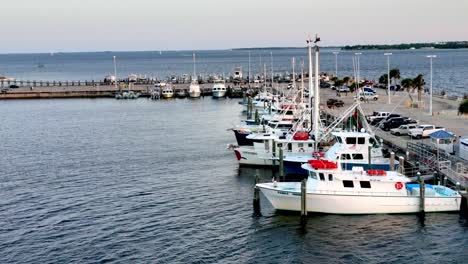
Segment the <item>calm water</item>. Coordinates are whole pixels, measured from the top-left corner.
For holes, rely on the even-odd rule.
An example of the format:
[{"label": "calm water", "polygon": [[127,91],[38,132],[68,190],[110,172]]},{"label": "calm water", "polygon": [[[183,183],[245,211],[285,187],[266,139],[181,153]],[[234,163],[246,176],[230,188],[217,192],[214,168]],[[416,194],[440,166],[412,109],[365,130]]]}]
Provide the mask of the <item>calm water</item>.
[{"label": "calm water", "polygon": [[[235,100],[216,100],[206,98],[198,100],[149,101],[145,99],[133,101],[118,101],[110,99],[5,101],[0,102],[0,169],[0,263],[288,263],[466,263],[468,256],[468,223],[456,214],[428,214],[424,222],[415,215],[381,215],[359,216],[311,215],[305,228],[300,227],[298,214],[277,213],[262,196],[262,217],[252,217],[252,195],[255,169],[239,169],[233,153],[225,149],[226,144],[234,142],[233,134],[225,130],[240,119],[240,107]],[[260,171],[265,179],[271,179],[271,172]]]},{"label": "calm water", "polygon": [[[28,54],[0,54],[0,76],[6,76],[24,80],[101,80],[114,71],[112,57],[117,55],[117,66],[118,76],[125,77],[132,73],[142,74],[153,77],[163,78],[176,74],[192,74],[192,51],[166,51],[161,54],[153,50],[153,52],[106,52],[84,53]],[[468,93],[468,48],[457,50],[394,50],[391,59],[391,67],[399,68],[403,78],[408,77],[414,78],[418,74],[424,74],[429,85],[429,60],[425,55],[434,54],[438,56],[434,61],[433,81],[435,90],[443,90],[456,95]],[[197,72],[204,76],[211,74],[223,74],[230,75],[235,67],[242,66],[246,75],[248,70],[248,50],[221,50],[217,51],[197,51]],[[274,72],[292,72],[291,59],[295,56],[297,64],[296,68],[299,72],[301,62],[307,54],[305,49],[286,49],[284,50],[256,50],[251,52],[251,64],[252,74],[263,73],[263,65],[266,64],[269,75],[271,62],[270,52],[273,52],[273,64]],[[361,77],[377,80],[379,76],[387,72],[387,61],[383,51],[363,51],[360,59]],[[342,77],[346,75],[352,76],[353,72],[352,59],[355,51],[342,51],[338,56],[338,75]],[[332,53],[333,50],[324,48],[321,53],[320,62],[321,71],[335,72],[335,57]]]}]

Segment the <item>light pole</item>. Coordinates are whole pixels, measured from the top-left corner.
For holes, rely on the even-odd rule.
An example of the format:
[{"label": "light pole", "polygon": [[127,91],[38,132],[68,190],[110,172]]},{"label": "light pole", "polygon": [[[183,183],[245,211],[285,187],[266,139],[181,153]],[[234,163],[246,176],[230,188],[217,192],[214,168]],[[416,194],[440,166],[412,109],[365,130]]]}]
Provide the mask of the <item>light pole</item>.
[{"label": "light pole", "polygon": [[387,77],[387,83],[388,99],[388,104],[391,104],[391,100],[390,87],[390,56],[393,54],[391,53],[384,53],[385,56],[387,56],[387,64],[388,68]]},{"label": "light pole", "polygon": [[[356,67],[357,75],[356,73],[357,81],[356,80],[357,87],[354,88],[357,96],[360,88],[360,62],[359,58],[362,53],[358,52],[359,53],[355,53],[356,59]],[[358,95],[357,97],[359,97]]]},{"label": "light pole", "polygon": [[434,55],[429,55],[426,57],[430,59],[430,95],[429,110],[429,114],[432,115],[432,101],[433,87],[432,83],[433,75],[433,69],[432,64],[433,58],[435,58],[438,56]]},{"label": "light pole", "polygon": [[115,86],[116,90],[118,86],[117,82],[117,78],[116,63],[116,56],[113,56],[114,70]]},{"label": "light pole", "polygon": [[338,65],[337,60],[337,56],[339,53],[338,51],[334,51],[333,53],[335,56],[335,77],[338,77],[337,73]]}]

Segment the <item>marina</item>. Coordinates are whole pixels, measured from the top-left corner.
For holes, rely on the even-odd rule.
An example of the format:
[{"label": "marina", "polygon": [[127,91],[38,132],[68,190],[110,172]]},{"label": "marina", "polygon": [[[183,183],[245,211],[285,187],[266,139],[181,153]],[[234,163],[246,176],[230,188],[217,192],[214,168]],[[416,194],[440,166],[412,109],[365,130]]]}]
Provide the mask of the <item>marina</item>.
[{"label": "marina", "polygon": [[[0,263],[377,263],[466,263],[468,259],[468,41],[454,39],[466,37],[461,29],[468,4],[417,1],[404,3],[298,2],[287,3],[239,1],[232,4],[202,0],[190,2],[136,0],[111,6],[107,1],[42,1],[38,3],[5,2],[5,38],[0,47]],[[293,15],[287,15],[286,7],[295,7]]]}]

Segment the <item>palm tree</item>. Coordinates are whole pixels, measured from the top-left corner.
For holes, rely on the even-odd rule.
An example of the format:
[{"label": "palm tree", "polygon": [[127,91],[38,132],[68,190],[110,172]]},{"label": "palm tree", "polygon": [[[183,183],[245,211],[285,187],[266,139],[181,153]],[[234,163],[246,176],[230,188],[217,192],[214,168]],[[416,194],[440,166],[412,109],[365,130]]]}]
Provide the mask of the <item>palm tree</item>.
[{"label": "palm tree", "polygon": [[382,84],[387,84],[388,82],[388,74],[384,74],[380,76],[379,79],[379,83]]},{"label": "palm tree", "polygon": [[418,93],[418,102],[421,102],[421,93],[425,84],[425,82],[422,74],[420,74],[415,78],[413,79],[412,84],[413,82],[413,87],[417,89]]},{"label": "palm tree", "polygon": [[344,84],[348,84],[348,82],[349,82],[351,78],[348,76],[344,77],[343,80]]},{"label": "palm tree", "polygon": [[411,100],[412,103],[413,100],[410,93],[410,89],[413,88],[413,79],[409,78],[406,78],[401,81],[401,86],[402,84],[403,89],[407,91],[409,96]]},{"label": "palm tree", "polygon": [[391,69],[390,72],[390,79],[394,81],[395,86],[397,83],[396,81],[400,79],[401,75],[400,77],[400,70],[395,68],[396,69]]}]

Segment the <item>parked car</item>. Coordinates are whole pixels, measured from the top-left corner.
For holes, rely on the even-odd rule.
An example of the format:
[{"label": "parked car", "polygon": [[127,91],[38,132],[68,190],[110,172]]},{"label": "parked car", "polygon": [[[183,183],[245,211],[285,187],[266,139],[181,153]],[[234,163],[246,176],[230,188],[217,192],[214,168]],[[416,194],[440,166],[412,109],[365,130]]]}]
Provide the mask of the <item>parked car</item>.
[{"label": "parked car", "polygon": [[368,116],[367,115],[367,119],[370,123],[371,122],[375,119],[380,118],[382,119],[385,118],[391,114],[388,112],[373,112],[373,114]]},{"label": "parked car", "polygon": [[331,84],[327,82],[320,82],[320,88],[330,88],[331,86]]},{"label": "parked car", "polygon": [[346,86],[343,86],[337,89],[339,90],[336,90],[340,93],[346,92],[350,92],[350,88]]},{"label": "parked car", "polygon": [[340,107],[344,106],[344,102],[340,100],[334,99],[331,99],[327,100],[327,107],[330,108],[336,107]]},{"label": "parked car", "polygon": [[415,138],[420,139],[426,137],[427,137],[434,132],[441,130],[445,130],[445,128],[432,125],[420,125],[415,128],[410,130],[409,132],[409,136],[412,138]]},{"label": "parked car", "polygon": [[19,88],[19,86],[17,85],[10,85],[9,88]]},{"label": "parked car", "polygon": [[392,134],[398,136],[404,135],[408,135],[409,134],[409,130],[412,129],[416,128],[417,125],[413,124],[406,124],[404,125],[399,126],[401,127],[391,129],[390,132]]},{"label": "parked car", "polygon": [[[401,117],[401,115],[397,114],[389,114],[385,119],[384,117],[385,121],[387,121],[393,118]],[[407,117],[403,117],[401,118],[405,118]]]},{"label": "parked car", "polygon": [[361,101],[368,100],[372,100],[377,101],[378,99],[378,95],[374,93],[368,92],[360,92],[362,93],[358,93],[360,94],[354,97],[357,98]]},{"label": "parked car", "polygon": [[393,117],[381,123],[380,128],[381,128],[385,131],[389,131],[391,129],[400,127],[402,125],[406,124],[406,120],[404,118],[400,117]]},{"label": "parked car", "polygon": [[364,92],[368,92],[376,94],[376,91],[370,86],[364,86],[363,89]]}]

